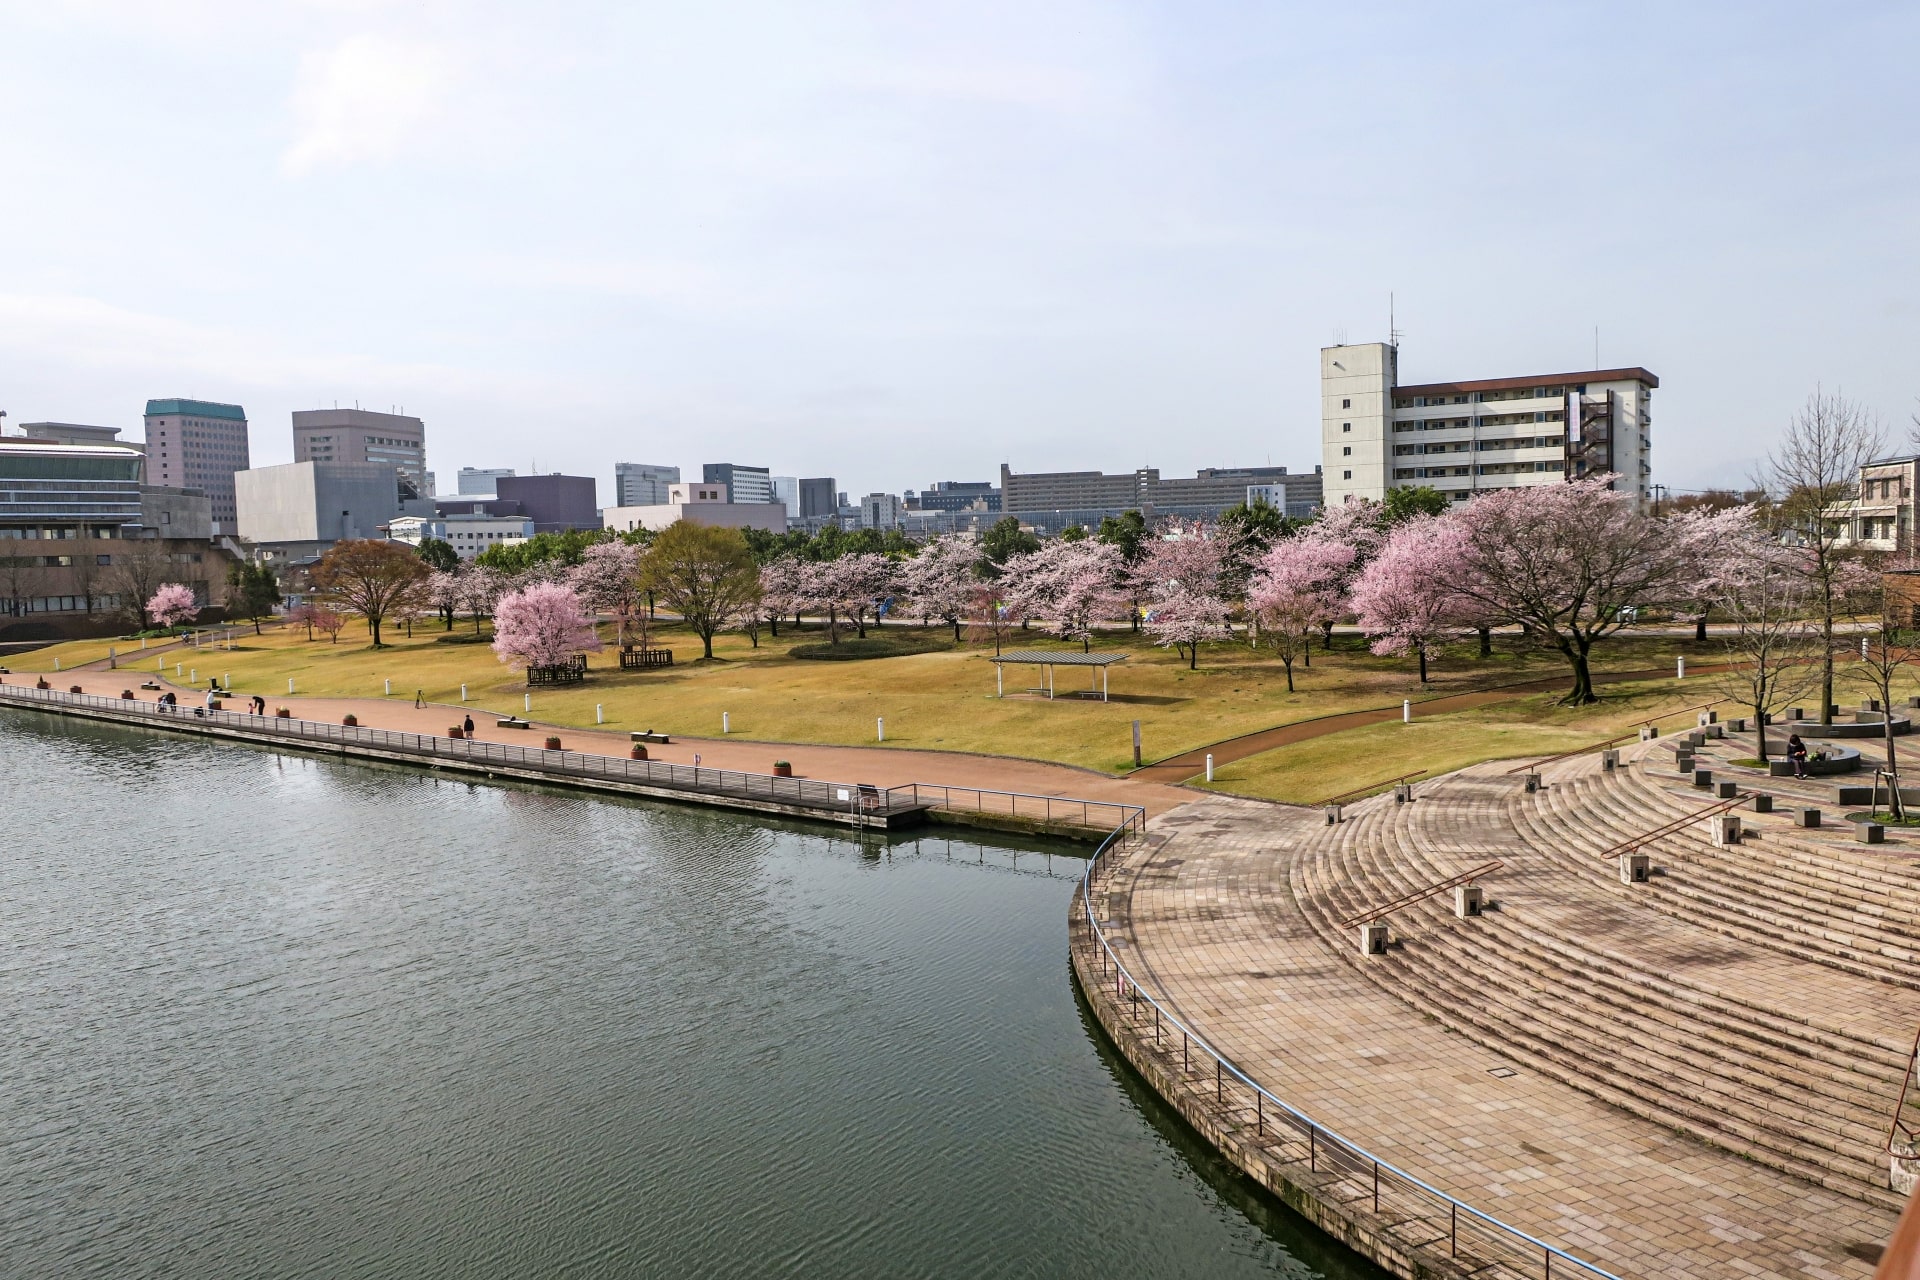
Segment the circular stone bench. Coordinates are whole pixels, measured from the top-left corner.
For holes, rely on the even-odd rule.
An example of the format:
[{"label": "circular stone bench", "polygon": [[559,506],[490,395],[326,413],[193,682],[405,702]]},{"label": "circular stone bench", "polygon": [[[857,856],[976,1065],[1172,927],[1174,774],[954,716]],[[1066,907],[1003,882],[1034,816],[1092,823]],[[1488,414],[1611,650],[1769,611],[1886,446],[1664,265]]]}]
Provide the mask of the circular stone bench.
[{"label": "circular stone bench", "polygon": [[[1817,736],[1823,739],[1834,738],[1883,738],[1886,732],[1885,718],[1880,713],[1873,713],[1871,720],[1839,721],[1826,725],[1810,720],[1797,720],[1774,724],[1769,727],[1782,732],[1799,734],[1804,737]],[[1897,736],[1911,733],[1912,723],[1910,717],[1896,714],[1892,718],[1892,733]]]},{"label": "circular stone bench", "polygon": [[[1808,741],[1806,743],[1809,753],[1805,771],[1811,776],[1829,776],[1856,772],[1861,766],[1861,754],[1858,748],[1827,742]],[[1769,773],[1773,776],[1792,776],[1794,771],[1791,760],[1780,759],[1769,761]],[[1817,760],[1812,757],[1822,750],[1826,758]]]}]

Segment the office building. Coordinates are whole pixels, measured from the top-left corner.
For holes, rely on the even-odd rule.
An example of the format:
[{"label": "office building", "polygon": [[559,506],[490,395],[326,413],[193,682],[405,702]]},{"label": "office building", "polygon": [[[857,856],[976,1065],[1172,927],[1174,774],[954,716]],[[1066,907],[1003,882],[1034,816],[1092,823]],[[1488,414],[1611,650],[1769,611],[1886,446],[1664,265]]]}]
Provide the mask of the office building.
[{"label": "office building", "polygon": [[535,476],[502,476],[496,482],[496,498],[517,505],[517,510],[501,511],[496,514],[523,514],[535,522],[536,532],[561,532],[574,529],[597,529],[603,526],[597,502],[597,486],[594,478],[551,474]]},{"label": "office building", "polygon": [[783,533],[787,527],[786,508],[781,504],[768,502],[734,503],[725,486],[716,483],[684,482],[670,486],[667,503],[607,508],[601,514],[604,527],[619,532],[630,532],[641,529],[662,530],[679,521],[723,527],[760,529],[772,533]]},{"label": "office building", "polygon": [[668,501],[670,487],[682,480],[678,466],[664,466],[623,462],[615,463],[615,506],[642,506],[663,504]]},{"label": "office building", "polygon": [[837,517],[841,499],[834,477],[803,478],[798,481],[799,504],[798,515],[807,520]]},{"label": "office building", "polygon": [[433,496],[427,481],[423,421],[417,417],[358,409],[335,409],[296,411],[292,414],[295,461],[381,465],[391,467],[401,478],[401,496],[407,499]]},{"label": "office building", "polygon": [[903,503],[897,495],[883,493],[870,493],[861,500],[858,520],[860,528],[884,531],[899,527],[902,521]]},{"label": "office building", "polygon": [[113,427],[52,422],[19,423],[21,433],[25,438],[53,443],[118,446],[140,451],[143,446],[134,442],[122,442],[117,439],[121,429]]},{"label": "office building", "polygon": [[1191,478],[1162,479],[1157,467],[1110,475],[1101,472],[1015,473],[1004,463],[1001,468],[1000,508],[1043,534],[1054,534],[1074,524],[1093,529],[1102,519],[1136,509],[1150,520],[1171,517],[1213,520],[1230,508],[1243,504],[1252,485],[1286,484],[1288,503],[1309,513],[1321,501],[1319,472],[1291,474],[1286,467],[1205,468]]},{"label": "office building", "polygon": [[1400,384],[1396,345],[1373,343],[1328,347],[1320,352],[1325,501],[1333,505],[1358,499],[1383,500],[1389,488],[1426,485],[1459,502],[1488,490],[1556,483],[1602,473],[1616,473],[1615,488],[1628,493],[1644,508],[1651,492],[1650,401],[1659,379],[1642,367],[1473,380]]},{"label": "office building", "polygon": [[515,476],[515,472],[512,468],[492,469],[464,467],[459,470],[457,477],[457,494],[468,496],[495,496],[498,479]]},{"label": "office building", "polygon": [[754,467],[728,463],[704,464],[702,478],[705,483],[725,486],[734,504],[769,503],[776,501],[770,470],[765,467]]},{"label": "office building", "polygon": [[968,511],[999,512],[1002,508],[1002,491],[989,481],[973,482],[944,481],[935,483],[916,494],[910,490],[904,494],[905,508],[909,511],[941,511],[945,512]]},{"label": "office building", "polygon": [[526,541],[534,535],[534,521],[524,516],[496,516],[484,514],[447,516],[399,516],[388,523],[388,538],[417,547],[428,537],[448,542],[461,560],[472,560],[491,546],[512,545]]},{"label": "office building", "polygon": [[148,400],[144,413],[148,484],[199,489],[209,497],[216,533],[232,534],[236,527],[235,474],[250,468],[248,425],[243,407],[237,405],[177,398]]},{"label": "office building", "polygon": [[214,540],[210,499],[199,491],[141,484],[143,457],[136,448],[109,444],[77,444],[8,436],[0,441],[0,640],[52,639],[125,630],[129,611],[166,581],[188,585],[200,604],[222,604],[229,554]]},{"label": "office building", "polygon": [[799,478],[790,476],[772,476],[771,483],[774,500],[785,506],[790,515],[799,511]]},{"label": "office building", "polygon": [[386,528],[397,515],[431,515],[432,505],[420,499],[401,500],[399,472],[388,462],[327,462],[306,461],[248,470],[236,476],[239,534],[277,559],[302,560],[318,556],[338,540],[384,538]]}]

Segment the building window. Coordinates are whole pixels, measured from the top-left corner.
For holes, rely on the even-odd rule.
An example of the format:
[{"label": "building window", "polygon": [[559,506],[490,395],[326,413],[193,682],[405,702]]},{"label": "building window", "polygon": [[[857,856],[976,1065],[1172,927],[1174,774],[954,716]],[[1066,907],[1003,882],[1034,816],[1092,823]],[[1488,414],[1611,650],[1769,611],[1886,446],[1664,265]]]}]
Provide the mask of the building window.
[{"label": "building window", "polygon": [[1343,446],[1343,456],[1351,456],[1351,446]]},{"label": "building window", "polygon": [[1347,409],[1351,407],[1351,402],[1350,398],[1342,400],[1342,408]]},{"label": "building window", "polygon": [[1351,432],[1351,423],[1342,423],[1342,432]]},{"label": "building window", "polygon": [[1343,473],[1343,479],[1351,480],[1352,474],[1351,470],[1345,470]]}]

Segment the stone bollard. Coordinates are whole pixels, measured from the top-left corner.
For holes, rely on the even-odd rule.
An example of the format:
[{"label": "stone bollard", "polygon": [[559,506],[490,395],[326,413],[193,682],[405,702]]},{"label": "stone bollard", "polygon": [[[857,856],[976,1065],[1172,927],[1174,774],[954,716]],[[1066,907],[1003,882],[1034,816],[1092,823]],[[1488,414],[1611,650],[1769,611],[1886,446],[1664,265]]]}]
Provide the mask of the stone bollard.
[{"label": "stone bollard", "polygon": [[1771,813],[1774,809],[1774,797],[1769,793],[1755,793],[1752,797],[1755,813]]},{"label": "stone bollard", "polygon": [[1798,707],[1788,708],[1786,715],[1788,721],[1803,721],[1807,718],[1805,712],[1804,708]]},{"label": "stone bollard", "polygon": [[1395,786],[1394,791],[1395,802],[1403,804],[1413,801],[1413,788],[1411,783],[1403,783]]},{"label": "stone bollard", "polygon": [[1878,712],[1882,709],[1879,700],[1870,698],[1862,701],[1860,705],[1860,710],[1870,712]]},{"label": "stone bollard", "polygon": [[1791,761],[1772,760],[1768,764],[1768,771],[1770,776],[1777,777],[1784,777],[1793,776],[1794,770]]},{"label": "stone bollard", "polygon": [[1683,751],[1676,756],[1677,771],[1683,774],[1691,773],[1694,768],[1694,754],[1690,751]]},{"label": "stone bollard", "polygon": [[1659,730],[1657,726],[1651,725],[1641,727],[1639,734],[1640,741],[1647,741],[1659,738]]},{"label": "stone bollard", "polygon": [[1696,768],[1692,774],[1692,785],[1698,789],[1710,789],[1713,783],[1712,770],[1704,768]]},{"label": "stone bollard", "polygon": [[1738,793],[1736,782],[1731,780],[1721,780],[1714,783],[1714,794],[1717,799],[1731,799],[1736,797]]},{"label": "stone bollard", "polygon": [[1920,1153],[1913,1142],[1896,1137],[1890,1144],[1889,1188],[1898,1194],[1910,1197],[1920,1185]]},{"label": "stone bollard", "polygon": [[1649,883],[1650,875],[1650,856],[1643,852],[1622,853],[1619,858],[1619,874],[1621,883],[1629,885]]},{"label": "stone bollard", "polygon": [[1525,792],[1529,794],[1535,793],[1541,789],[1542,781],[1538,772],[1530,771],[1526,776],[1524,782]]},{"label": "stone bollard", "polygon": [[1854,823],[1855,838],[1858,843],[1881,844],[1885,842],[1885,828],[1883,824],[1867,821]]},{"label": "stone bollard", "polygon": [[1483,911],[1483,893],[1480,886],[1472,884],[1458,885],[1454,890],[1454,914],[1459,918],[1479,917]]},{"label": "stone bollard", "polygon": [[1330,804],[1325,807],[1326,824],[1332,825],[1342,822],[1342,806],[1338,804]]},{"label": "stone bollard", "polygon": [[1822,814],[1818,808],[1807,806],[1797,806],[1792,810],[1794,826],[1805,828],[1819,828],[1822,824]]},{"label": "stone bollard", "polygon": [[1725,734],[1725,727],[1717,723],[1707,727],[1706,732],[1706,738],[1713,740],[1720,740],[1724,738]]},{"label": "stone bollard", "polygon": [[1379,922],[1366,923],[1359,926],[1360,953],[1366,956],[1387,954],[1388,926],[1384,920]]},{"label": "stone bollard", "polygon": [[1697,718],[1697,724],[1703,727],[1712,725],[1718,722],[1718,718],[1717,711],[1711,710],[1700,712]]},{"label": "stone bollard", "polygon": [[1908,705],[1910,709],[1920,709],[1920,695],[1916,695],[1908,697]]},{"label": "stone bollard", "polygon": [[1601,751],[1601,767],[1603,771],[1611,771],[1617,769],[1619,762],[1619,750],[1610,748]]},{"label": "stone bollard", "polygon": [[1696,749],[1705,745],[1708,736],[1704,730],[1695,730],[1688,734],[1686,740],[1688,744]]},{"label": "stone bollard", "polygon": [[1871,807],[1878,801],[1877,788],[1870,786],[1859,786],[1841,786],[1836,789],[1836,802],[1841,808],[1854,807]]},{"label": "stone bollard", "polygon": [[1730,733],[1745,733],[1748,728],[1748,721],[1744,718],[1735,718],[1728,721],[1726,725],[1726,731]]},{"label": "stone bollard", "polygon": [[1733,814],[1720,814],[1707,819],[1708,832],[1711,844],[1715,847],[1725,847],[1737,844],[1741,841],[1742,831],[1740,818]]}]

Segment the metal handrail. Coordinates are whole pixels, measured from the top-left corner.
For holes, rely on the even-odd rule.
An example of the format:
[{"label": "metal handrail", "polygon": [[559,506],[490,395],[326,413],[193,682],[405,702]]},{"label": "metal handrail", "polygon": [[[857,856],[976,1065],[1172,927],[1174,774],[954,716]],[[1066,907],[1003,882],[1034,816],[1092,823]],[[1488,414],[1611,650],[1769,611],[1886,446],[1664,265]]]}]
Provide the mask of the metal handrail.
[{"label": "metal handrail", "polygon": [[1421,888],[1341,922],[1341,928],[1349,928],[1362,924],[1371,923],[1392,912],[1418,903],[1455,887],[1467,884],[1502,867],[1502,862],[1494,860]]},{"label": "metal handrail", "polygon": [[[1920,1141],[1920,1129],[1903,1122],[1902,1113],[1906,1105],[1909,1092],[1913,1087],[1917,1060],[1920,1060],[1920,1032],[1917,1032],[1912,1050],[1907,1057],[1907,1066],[1884,1147],[1885,1152],[1890,1156],[1899,1155],[1893,1150],[1896,1138],[1902,1135],[1910,1146]],[[1911,1155],[1899,1158],[1912,1159]]]},{"label": "metal handrail", "polygon": [[1595,856],[1602,859],[1637,851],[1642,844],[1680,832],[1695,821],[1729,811],[1745,802],[1749,797],[1738,796],[1729,799],[1718,801],[1654,828],[1629,837],[1599,852]]},{"label": "metal handrail", "polygon": [[1399,776],[1382,783],[1369,783],[1318,802],[1320,806],[1338,804],[1362,795],[1400,784],[1414,778],[1425,776],[1428,771],[1423,769]]},{"label": "metal handrail", "polygon": [[1093,906],[1093,885],[1106,858],[1128,830],[1118,827],[1095,853],[1082,877],[1080,898],[1085,922],[1099,946],[1103,978],[1110,969],[1115,979],[1117,997],[1130,994],[1134,1003],[1145,1001],[1154,1011],[1156,1034],[1165,1024],[1182,1033],[1183,1059],[1195,1047],[1215,1062],[1216,1097],[1224,1101],[1225,1077],[1230,1075],[1254,1094],[1257,1126],[1263,1136],[1270,1114],[1305,1131],[1312,1170],[1325,1158],[1332,1164],[1344,1157],[1354,1172],[1372,1171],[1375,1211],[1379,1208],[1383,1174],[1435,1202],[1449,1214],[1451,1249],[1457,1255],[1461,1217],[1488,1230],[1508,1250],[1519,1244],[1542,1263],[1542,1275],[1550,1280],[1556,1261],[1598,1280],[1621,1280],[1618,1276],[1512,1226],[1449,1195],[1323,1125],[1262,1087],[1147,991],[1126,968],[1098,923]]},{"label": "metal handrail", "polygon": [[1710,709],[1730,700],[1725,698],[1697,706],[1665,712],[1633,723],[1633,730],[1602,741],[1587,744],[1550,756],[1534,758],[1529,762],[1506,771],[1508,775],[1536,770],[1541,766],[1551,764],[1590,751],[1607,749],[1616,743],[1635,737],[1640,729],[1671,717]]}]

